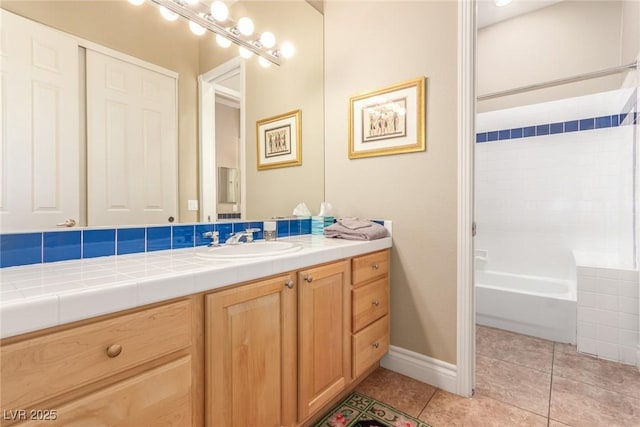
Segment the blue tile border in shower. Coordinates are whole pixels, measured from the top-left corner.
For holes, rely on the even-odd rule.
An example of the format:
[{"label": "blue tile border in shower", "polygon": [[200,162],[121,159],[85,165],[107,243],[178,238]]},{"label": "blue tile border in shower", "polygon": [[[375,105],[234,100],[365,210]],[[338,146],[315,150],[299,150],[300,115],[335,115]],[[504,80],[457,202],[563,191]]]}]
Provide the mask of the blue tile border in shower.
[{"label": "blue tile border in shower", "polygon": [[491,131],[476,133],[476,143],[481,143],[502,141],[539,136],[553,135],[572,132],[607,128],[637,124],[637,113],[635,103],[626,105],[623,113],[610,115],[558,122]]},{"label": "blue tile border in shower", "polygon": [[[58,261],[159,251],[164,250],[205,246],[212,240],[201,236],[207,231],[218,231],[221,244],[234,232],[242,231],[248,228],[257,228],[261,230],[253,235],[256,240],[263,239],[264,221],[233,221],[226,222],[166,225],[130,226],[119,228],[106,228],[102,227],[38,232],[6,233],[0,234],[0,268]],[[286,237],[311,234],[311,218],[277,219],[277,237]],[[383,224],[381,220],[374,221]]]}]

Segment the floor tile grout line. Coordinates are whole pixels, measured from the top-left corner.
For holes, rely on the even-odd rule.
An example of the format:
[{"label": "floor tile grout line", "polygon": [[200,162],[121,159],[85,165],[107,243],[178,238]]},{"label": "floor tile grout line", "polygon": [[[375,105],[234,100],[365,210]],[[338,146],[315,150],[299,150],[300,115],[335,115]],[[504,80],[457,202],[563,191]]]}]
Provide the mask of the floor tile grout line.
[{"label": "floor tile grout line", "polygon": [[618,395],[624,397],[640,401],[640,397],[635,396],[605,387],[601,385],[595,384],[588,382],[581,381],[570,377],[564,376],[560,374],[554,374],[558,377],[570,381],[584,385],[597,388],[597,389]]},{"label": "floor tile grout line", "polygon": [[514,366],[532,370],[538,372],[543,373],[551,376],[551,372],[545,371],[528,366],[524,365],[511,361],[504,360],[489,356],[482,354],[480,354],[481,356],[504,363],[507,363]]},{"label": "floor tile grout line", "polygon": [[555,344],[554,342],[553,347],[551,366],[551,374],[549,390],[548,410],[547,419],[547,427],[549,427],[551,418],[550,419],[551,408],[552,400],[551,402],[552,396],[553,382],[554,372],[555,356],[555,352],[556,342]]},{"label": "floor tile grout line", "polygon": [[431,401],[440,388],[435,388],[434,392],[431,395],[416,418],[420,419],[420,417],[424,412]]},{"label": "floor tile grout line", "polygon": [[[547,374],[548,374],[552,373],[550,371],[546,371],[539,369],[526,365],[516,362],[498,358],[488,354],[477,352],[476,353],[477,355],[481,355],[481,356],[489,358],[503,362],[509,363],[513,365],[519,366],[531,369],[540,372]],[[553,353],[552,355],[552,360],[553,358]]]}]

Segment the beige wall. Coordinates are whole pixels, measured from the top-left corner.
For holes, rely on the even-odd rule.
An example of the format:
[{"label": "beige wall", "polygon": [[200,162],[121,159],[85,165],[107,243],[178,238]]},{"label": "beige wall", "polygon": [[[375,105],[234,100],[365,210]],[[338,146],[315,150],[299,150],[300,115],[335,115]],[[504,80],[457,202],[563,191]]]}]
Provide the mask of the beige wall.
[{"label": "beige wall", "polygon": [[[564,1],[549,7],[483,28],[478,32],[477,47],[477,94],[482,95],[621,65],[621,24],[622,5],[620,1]],[[620,74],[607,77],[485,101],[477,103],[479,112],[530,104],[620,88]]]},{"label": "beige wall", "polygon": [[[391,344],[456,364],[456,176],[457,10],[455,1],[417,2],[360,2],[325,2],[325,135],[326,198],[338,208],[340,214],[394,220],[394,229],[391,271]],[[418,77],[427,76],[426,137],[426,152],[350,160],[347,156],[347,117],[349,96]]]},{"label": "beige wall", "polygon": [[152,63],[179,73],[178,93],[179,133],[179,188],[180,222],[195,221],[197,217],[196,212],[187,211],[187,199],[198,199],[197,90],[198,60],[198,45],[196,36],[192,35],[184,21],[169,23],[160,17],[156,6],[145,4],[136,8],[126,1],[4,1],[0,4],[2,8],[36,21]]},{"label": "beige wall", "polygon": [[[323,23],[322,15],[305,2],[298,0],[293,1],[245,2],[236,4],[232,9],[233,16],[241,16],[245,13],[253,18],[256,28],[273,31],[279,41],[290,40],[295,44],[296,52],[294,57],[285,61],[281,67],[262,68],[254,58],[246,62],[246,99],[245,128],[247,199],[247,218],[251,219],[290,215],[298,203],[305,202],[315,214],[324,197],[323,126]],[[256,121],[298,109],[302,110],[302,166],[257,171]],[[223,53],[211,38],[201,42],[201,72],[205,72],[230,59],[237,50],[233,46]]]},{"label": "beige wall", "polygon": [[640,53],[640,1],[636,0],[626,0],[622,2],[622,37],[621,60],[621,64],[627,64],[636,61]]}]

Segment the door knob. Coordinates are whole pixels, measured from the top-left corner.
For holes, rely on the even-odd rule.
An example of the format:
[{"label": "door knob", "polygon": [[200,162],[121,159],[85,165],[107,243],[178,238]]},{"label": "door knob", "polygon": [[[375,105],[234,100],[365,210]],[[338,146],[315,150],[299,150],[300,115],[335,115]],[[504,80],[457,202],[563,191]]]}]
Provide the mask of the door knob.
[{"label": "door knob", "polygon": [[310,275],[305,275],[303,279],[309,283],[311,283],[313,281],[313,277]]},{"label": "door knob", "polygon": [[290,280],[289,280],[285,282],[285,286],[290,289],[292,289],[294,287],[295,283],[294,281]]}]

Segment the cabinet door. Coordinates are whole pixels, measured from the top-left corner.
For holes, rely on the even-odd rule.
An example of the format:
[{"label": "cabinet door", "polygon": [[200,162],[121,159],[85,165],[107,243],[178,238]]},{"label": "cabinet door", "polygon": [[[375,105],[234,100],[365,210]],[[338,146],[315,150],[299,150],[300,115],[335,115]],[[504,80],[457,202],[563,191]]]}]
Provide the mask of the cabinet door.
[{"label": "cabinet door", "polygon": [[305,270],[299,272],[298,351],[298,372],[299,383],[298,420],[302,421],[322,407],[345,388],[350,379],[350,353],[349,338],[350,334],[349,263],[344,261]]},{"label": "cabinet door", "polygon": [[291,275],[284,275],[206,296],[206,355],[207,361],[206,384],[207,390],[206,423],[210,426],[289,426],[295,424],[296,326],[296,300],[295,277]]},{"label": "cabinet door", "polygon": [[152,369],[141,374],[114,384],[104,389],[67,403],[53,409],[39,409],[21,414],[19,419],[30,420],[20,426],[70,426],[74,427],[99,426],[129,427],[140,426],[164,426],[168,427],[191,426],[193,420],[192,407],[192,364],[191,355],[179,359]]},{"label": "cabinet door", "polygon": [[50,28],[5,11],[0,11],[0,217],[2,229],[36,229],[51,228],[67,219],[79,220],[79,153],[80,149],[78,133],[79,114],[78,45],[73,38]]}]

